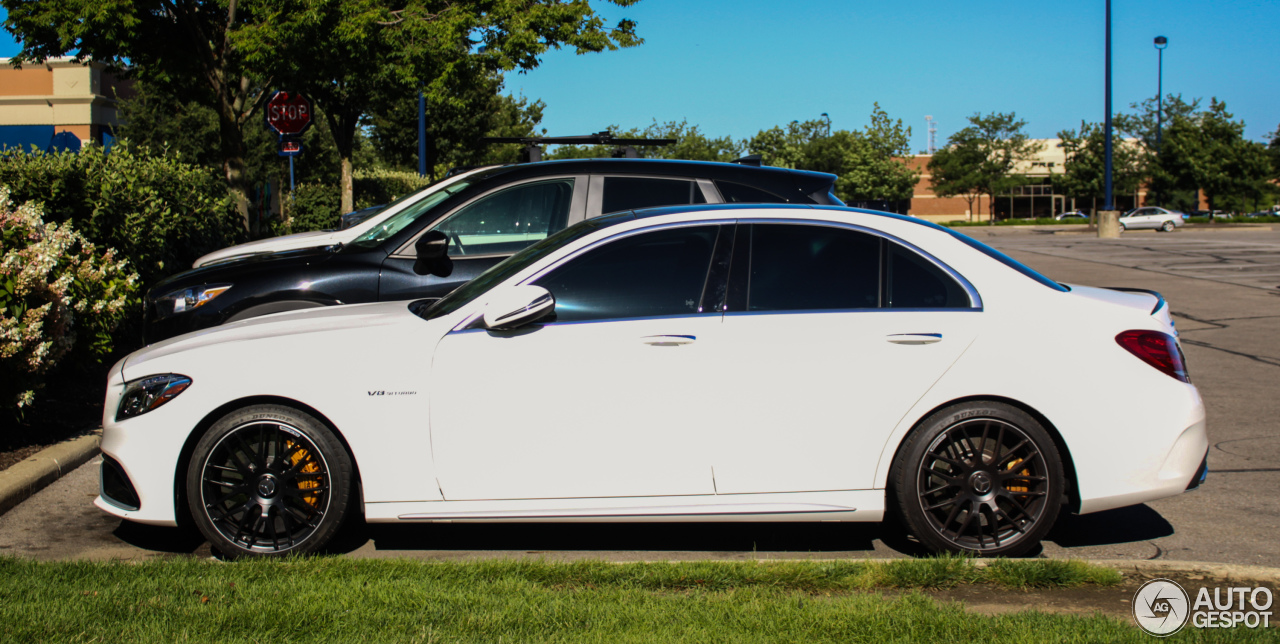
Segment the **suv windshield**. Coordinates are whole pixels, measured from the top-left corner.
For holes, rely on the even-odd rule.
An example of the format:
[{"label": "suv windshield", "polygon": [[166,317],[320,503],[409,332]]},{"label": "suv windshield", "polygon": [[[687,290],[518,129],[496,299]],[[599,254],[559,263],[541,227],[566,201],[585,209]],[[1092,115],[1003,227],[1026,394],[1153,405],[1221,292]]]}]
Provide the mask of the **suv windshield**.
[{"label": "suv windshield", "polygon": [[[350,242],[349,246],[365,250],[376,247],[386,240],[421,218],[446,199],[470,187],[471,182],[463,180],[446,185],[419,198],[417,202],[408,206]],[[387,207],[393,207],[394,203]]]},{"label": "suv windshield", "polygon": [[503,261],[425,308],[418,302],[427,302],[423,299],[411,305],[410,310],[424,319],[430,320],[453,312],[469,303],[494,286],[565,245],[601,229],[634,217],[633,212],[627,211],[579,222],[528,247]]}]

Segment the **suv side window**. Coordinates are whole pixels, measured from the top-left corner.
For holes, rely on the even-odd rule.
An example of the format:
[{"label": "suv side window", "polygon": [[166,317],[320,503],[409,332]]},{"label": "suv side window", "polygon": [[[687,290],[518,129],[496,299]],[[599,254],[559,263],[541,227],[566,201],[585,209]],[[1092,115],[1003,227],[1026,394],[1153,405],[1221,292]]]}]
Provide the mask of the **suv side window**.
[{"label": "suv side window", "polygon": [[787,198],[757,188],[737,183],[722,181],[716,181],[716,185],[726,203],[789,203]]},{"label": "suv side window", "polygon": [[609,176],[604,178],[603,185],[602,214],[642,208],[707,203],[695,181],[688,180]]},{"label": "suv side window", "polygon": [[969,296],[956,280],[930,261],[902,245],[885,240],[888,247],[886,279],[887,291],[885,306],[889,308],[967,308],[971,306]]},{"label": "suv side window", "polygon": [[881,240],[876,236],[842,228],[812,225],[778,224],[754,224],[749,227],[750,261],[745,309],[751,311],[780,311],[866,309],[880,307],[881,261]]},{"label": "suv side window", "polygon": [[662,230],[625,237],[590,250],[533,282],[551,292],[555,298],[556,322],[570,322],[697,314],[715,245],[719,226],[711,225]]},{"label": "suv side window", "polygon": [[564,228],[567,224],[573,192],[574,179],[570,178],[518,185],[486,196],[462,208],[434,228],[449,236],[448,256],[455,257],[514,253]]}]

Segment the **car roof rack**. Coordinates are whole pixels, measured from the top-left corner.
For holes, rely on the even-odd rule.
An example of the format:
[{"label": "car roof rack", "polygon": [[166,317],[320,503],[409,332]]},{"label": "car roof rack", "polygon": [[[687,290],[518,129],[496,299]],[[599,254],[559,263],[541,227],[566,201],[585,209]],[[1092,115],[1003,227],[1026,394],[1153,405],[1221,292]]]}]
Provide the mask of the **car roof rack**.
[{"label": "car roof rack", "polygon": [[762,156],[758,154],[752,154],[750,155],[744,156],[734,160],[730,163],[758,167],[762,167]]},{"label": "car roof rack", "polygon": [[542,160],[544,145],[610,145],[615,147],[612,158],[640,158],[635,146],[662,146],[676,143],[678,139],[640,139],[616,138],[611,132],[603,131],[594,134],[558,137],[484,137],[479,140],[483,143],[515,143],[524,145],[521,154],[520,163],[538,162]]}]

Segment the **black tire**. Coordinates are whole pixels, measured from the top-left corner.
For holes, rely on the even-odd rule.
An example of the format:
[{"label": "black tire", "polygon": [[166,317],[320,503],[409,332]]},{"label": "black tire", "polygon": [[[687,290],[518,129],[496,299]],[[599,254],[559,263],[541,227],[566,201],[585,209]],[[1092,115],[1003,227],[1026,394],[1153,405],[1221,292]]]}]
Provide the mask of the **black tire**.
[{"label": "black tire", "polygon": [[1062,504],[1066,486],[1060,454],[1049,434],[1034,418],[1014,406],[992,402],[972,402],[950,406],[928,417],[910,434],[895,459],[890,474],[890,505],[913,535],[930,551],[973,554],[980,556],[1020,556],[1034,549],[1054,524]]},{"label": "black tire", "polygon": [[1127,229],[1124,223],[1119,223],[1119,229],[1123,232],[1127,230]]},{"label": "black tire", "polygon": [[331,430],[310,415],[293,408],[277,405],[257,405],[235,410],[217,421],[198,442],[187,469],[187,498],[195,524],[214,547],[229,559],[313,553],[325,546],[343,524],[353,501],[353,468],[350,456]]},{"label": "black tire", "polygon": [[1175,228],[1175,224],[1171,221],[1165,221],[1162,225],[1160,229],[1164,232],[1172,232]]}]

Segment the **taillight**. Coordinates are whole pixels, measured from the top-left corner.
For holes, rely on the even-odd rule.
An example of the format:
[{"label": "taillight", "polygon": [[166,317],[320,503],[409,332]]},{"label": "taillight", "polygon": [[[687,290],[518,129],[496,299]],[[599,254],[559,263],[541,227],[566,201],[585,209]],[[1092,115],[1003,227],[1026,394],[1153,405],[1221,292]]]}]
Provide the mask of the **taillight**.
[{"label": "taillight", "polygon": [[1116,342],[1131,353],[1158,370],[1182,382],[1190,383],[1189,375],[1187,371],[1183,354],[1174,337],[1164,332],[1145,330],[1129,330],[1116,335]]}]

